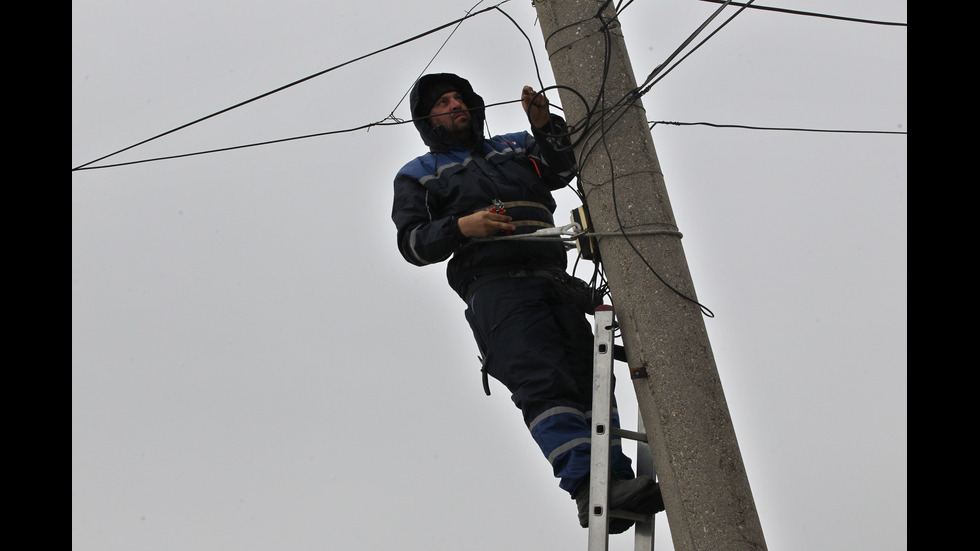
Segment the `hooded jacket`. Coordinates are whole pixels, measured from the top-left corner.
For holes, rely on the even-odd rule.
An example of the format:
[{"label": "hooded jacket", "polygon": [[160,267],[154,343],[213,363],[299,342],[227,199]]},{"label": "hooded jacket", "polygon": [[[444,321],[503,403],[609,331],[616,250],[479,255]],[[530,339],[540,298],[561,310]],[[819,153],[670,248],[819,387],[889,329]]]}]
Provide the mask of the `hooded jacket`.
[{"label": "hooded jacket", "polygon": [[[396,226],[399,251],[408,262],[420,266],[441,262],[451,257],[447,267],[447,277],[454,290],[463,298],[469,284],[480,276],[517,269],[564,270],[568,261],[563,244],[513,240],[474,242],[462,235],[457,224],[458,218],[489,208],[495,199],[505,203],[517,201],[537,203],[546,207],[522,206],[508,207],[506,214],[514,219],[540,225],[519,226],[515,233],[531,233],[543,224],[554,225],[553,215],[556,205],[550,191],[563,187],[573,178],[574,158],[568,149],[568,140],[551,137],[564,134],[566,127],[561,117],[551,115],[550,128],[501,135],[485,140],[482,133],[485,103],[466,80],[451,74],[434,74],[421,77],[411,92],[410,103],[415,125],[430,151],[406,164],[395,177],[392,218]],[[433,127],[427,118],[430,106],[420,104],[427,86],[447,84],[460,93],[471,114],[474,146],[470,149],[460,144],[441,127]]]}]

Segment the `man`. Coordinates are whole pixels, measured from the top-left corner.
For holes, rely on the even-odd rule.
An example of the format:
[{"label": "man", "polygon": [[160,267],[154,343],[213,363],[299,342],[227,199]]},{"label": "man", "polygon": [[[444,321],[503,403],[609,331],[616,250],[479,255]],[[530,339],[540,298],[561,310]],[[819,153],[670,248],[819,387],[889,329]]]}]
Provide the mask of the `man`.
[{"label": "man", "polygon": [[[467,304],[466,316],[484,359],[484,371],[507,386],[532,435],[551,465],[561,487],[577,501],[580,525],[588,526],[593,336],[582,308],[576,305],[560,282],[567,281],[565,248],[561,243],[487,238],[504,235],[529,233],[552,225],[556,205],[551,192],[565,186],[573,177],[574,163],[563,119],[550,113],[546,98],[525,85],[520,99],[532,125],[532,134],[521,132],[483,138],[484,102],[465,79],[452,74],[432,74],[421,77],[411,92],[410,101],[415,125],[430,151],[405,165],[395,177],[392,218],[398,230],[398,246],[406,261],[421,266],[448,260],[447,272],[449,284]],[[610,508],[646,514],[664,509],[658,486],[648,477],[634,478],[631,463],[616,444],[610,461],[614,480],[610,494]],[[613,518],[609,531],[616,533],[628,530],[633,521]]]}]

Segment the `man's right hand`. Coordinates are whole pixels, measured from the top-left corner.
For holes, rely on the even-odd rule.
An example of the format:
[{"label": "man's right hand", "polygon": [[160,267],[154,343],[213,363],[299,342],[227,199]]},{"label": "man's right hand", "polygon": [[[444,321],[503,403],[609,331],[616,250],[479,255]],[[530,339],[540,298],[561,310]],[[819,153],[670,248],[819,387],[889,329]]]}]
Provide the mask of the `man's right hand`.
[{"label": "man's right hand", "polygon": [[467,237],[490,237],[502,231],[515,231],[517,227],[509,223],[512,219],[510,216],[494,213],[487,211],[480,211],[458,219],[457,223],[462,234]]}]

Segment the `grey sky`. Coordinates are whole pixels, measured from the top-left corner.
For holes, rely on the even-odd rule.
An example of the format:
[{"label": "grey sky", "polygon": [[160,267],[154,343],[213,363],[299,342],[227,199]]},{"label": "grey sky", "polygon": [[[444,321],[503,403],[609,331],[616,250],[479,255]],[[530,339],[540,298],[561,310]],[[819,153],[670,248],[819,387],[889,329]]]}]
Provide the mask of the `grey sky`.
[{"label": "grey sky", "polygon": [[[417,268],[400,259],[390,218],[391,183],[396,170],[424,149],[412,125],[405,125],[205,156],[72,174],[72,547],[76,550],[429,549],[585,549],[587,537],[501,385],[485,398],[462,303],[445,284],[444,266]],[[699,298],[718,315],[707,326],[770,550],[893,550],[907,547],[907,140],[906,136],[822,134],[657,126],[653,134]],[[345,3],[180,1],[164,3],[73,1],[72,88],[72,166],[458,17],[473,3],[436,0],[421,5],[380,0]],[[753,11],[741,15],[643,98],[649,119],[844,129],[907,130],[907,30]],[[345,128],[380,120],[393,109],[449,31],[358,63],[113,159],[130,160]],[[517,99],[522,84],[538,85],[526,41],[505,17],[488,13],[464,24],[430,69],[466,76],[488,103]],[[635,1],[621,17],[635,72],[644,77],[716,7],[695,0]],[[781,1],[781,7],[907,22],[906,2]],[[530,35],[546,85],[554,83],[533,9],[527,0],[503,5]],[[526,128],[521,108],[512,104],[487,110],[491,133]],[[618,392],[626,420],[636,416],[627,384]],[[560,196],[559,220],[576,204],[569,191]],[[662,515],[657,549],[671,549]],[[632,549],[629,537],[613,537],[613,549]]]}]

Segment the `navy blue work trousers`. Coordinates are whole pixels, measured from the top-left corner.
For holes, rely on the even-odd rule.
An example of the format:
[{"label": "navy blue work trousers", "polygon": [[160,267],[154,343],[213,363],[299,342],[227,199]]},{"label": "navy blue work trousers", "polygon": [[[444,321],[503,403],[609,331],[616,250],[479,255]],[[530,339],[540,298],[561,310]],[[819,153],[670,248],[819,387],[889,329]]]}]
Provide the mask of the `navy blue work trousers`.
[{"label": "navy blue work trousers", "polygon": [[[513,402],[521,411],[532,436],[552,466],[561,488],[573,494],[590,469],[593,350],[593,334],[584,313],[564,297],[553,281],[540,277],[497,278],[480,286],[469,300],[466,316],[485,360],[484,367],[488,374],[506,386],[511,393]],[[617,439],[612,448],[611,467],[614,477],[633,478],[630,459],[624,455]],[[619,426],[614,400],[613,425]]]}]

